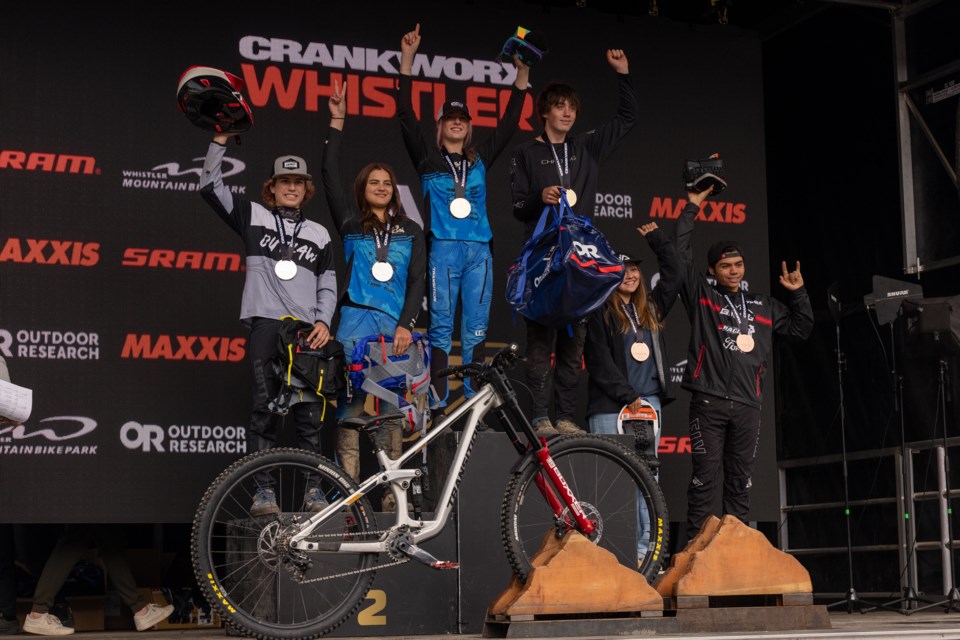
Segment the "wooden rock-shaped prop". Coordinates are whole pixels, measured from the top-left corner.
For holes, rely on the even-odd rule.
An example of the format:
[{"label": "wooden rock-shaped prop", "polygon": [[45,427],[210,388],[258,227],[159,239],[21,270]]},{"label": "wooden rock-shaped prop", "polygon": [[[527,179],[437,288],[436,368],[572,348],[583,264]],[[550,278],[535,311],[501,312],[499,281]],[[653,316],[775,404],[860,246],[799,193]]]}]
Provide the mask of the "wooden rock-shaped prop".
[{"label": "wooden rock-shaped prop", "polygon": [[812,583],[808,572],[794,557],[773,547],[762,533],[749,527],[733,516],[726,516],[721,520],[711,516],[683,551],[674,556],[668,569],[654,585],[662,597],[704,596],[777,595],[796,593],[812,593]]},{"label": "wooden rock-shaped prop", "polygon": [[655,611],[663,611],[663,599],[639,572],[620,563],[612,553],[596,545],[576,531],[571,531],[558,540],[552,533],[547,535],[539,551],[531,560],[532,569],[526,582],[522,584],[514,575],[508,587],[489,608],[488,616],[516,616]]}]

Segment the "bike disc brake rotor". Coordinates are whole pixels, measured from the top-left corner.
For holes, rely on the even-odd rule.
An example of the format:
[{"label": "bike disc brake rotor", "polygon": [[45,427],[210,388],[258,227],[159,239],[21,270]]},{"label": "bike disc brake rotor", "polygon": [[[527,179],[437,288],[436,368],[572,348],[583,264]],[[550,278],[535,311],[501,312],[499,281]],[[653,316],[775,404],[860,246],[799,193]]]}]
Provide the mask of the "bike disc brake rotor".
[{"label": "bike disc brake rotor", "polygon": [[[594,543],[598,543],[602,539],[603,523],[601,515],[598,509],[592,504],[585,502],[580,502],[580,506],[588,520],[594,524],[594,530],[586,537]],[[568,531],[577,529],[577,523],[575,518],[569,507],[565,507],[557,523],[557,534],[559,538]]]}]

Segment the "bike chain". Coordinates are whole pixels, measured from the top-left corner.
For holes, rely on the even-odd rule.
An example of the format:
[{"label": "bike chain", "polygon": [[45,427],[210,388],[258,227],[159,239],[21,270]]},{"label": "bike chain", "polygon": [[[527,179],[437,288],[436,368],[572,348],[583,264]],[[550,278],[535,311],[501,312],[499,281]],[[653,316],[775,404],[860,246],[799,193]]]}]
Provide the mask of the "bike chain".
[{"label": "bike chain", "polygon": [[[383,568],[404,564],[410,561],[409,557],[382,564],[378,563],[369,568],[353,570],[325,576],[310,579],[306,579],[300,570],[294,569],[297,578],[297,582],[301,584],[307,584],[374,571]],[[330,533],[328,534],[316,534],[305,539],[308,541],[315,541],[316,539],[330,537],[343,537],[344,533]],[[391,530],[368,530],[359,535],[364,537],[371,536],[378,536],[391,532]]]}]

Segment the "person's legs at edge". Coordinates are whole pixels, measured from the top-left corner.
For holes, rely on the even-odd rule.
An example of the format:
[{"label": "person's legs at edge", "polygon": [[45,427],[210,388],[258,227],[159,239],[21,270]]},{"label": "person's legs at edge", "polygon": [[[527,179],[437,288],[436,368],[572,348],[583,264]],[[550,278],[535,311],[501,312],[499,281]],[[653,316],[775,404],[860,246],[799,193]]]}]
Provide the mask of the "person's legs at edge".
[{"label": "person's legs at edge", "polygon": [[586,324],[577,323],[569,327],[558,329],[556,333],[556,360],[554,372],[553,397],[556,409],[556,428],[561,433],[584,433],[576,421],[577,402],[583,349],[586,333]]},{"label": "person's legs at edge", "polygon": [[549,415],[551,360],[556,339],[556,332],[551,328],[524,317],[526,329],[526,345],[525,366],[527,381],[532,397],[531,421],[538,433],[548,435],[557,433],[550,420]]}]

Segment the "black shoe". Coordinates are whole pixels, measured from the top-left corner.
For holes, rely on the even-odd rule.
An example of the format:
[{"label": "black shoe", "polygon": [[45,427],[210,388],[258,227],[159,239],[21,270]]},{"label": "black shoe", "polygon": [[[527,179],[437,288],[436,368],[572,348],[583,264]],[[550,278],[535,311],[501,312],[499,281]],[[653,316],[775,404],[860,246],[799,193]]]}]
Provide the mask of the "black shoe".
[{"label": "black shoe", "polygon": [[20,633],[21,629],[17,618],[9,619],[3,616],[0,616],[0,636],[9,635],[15,635]]}]

